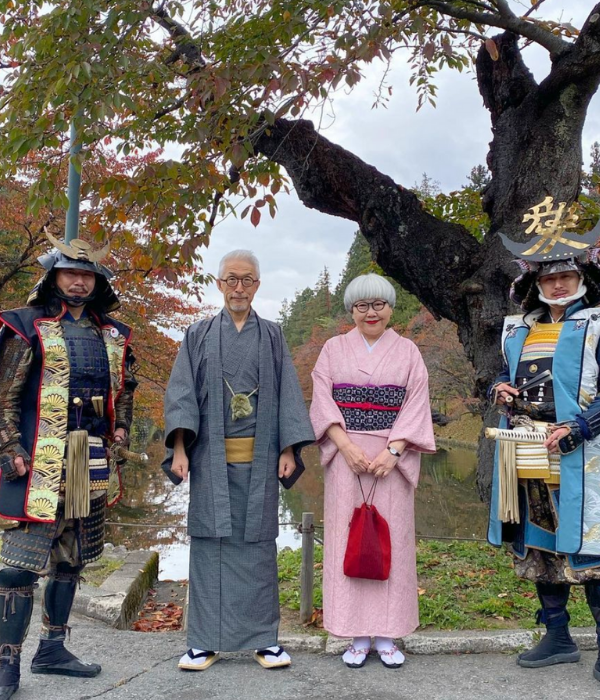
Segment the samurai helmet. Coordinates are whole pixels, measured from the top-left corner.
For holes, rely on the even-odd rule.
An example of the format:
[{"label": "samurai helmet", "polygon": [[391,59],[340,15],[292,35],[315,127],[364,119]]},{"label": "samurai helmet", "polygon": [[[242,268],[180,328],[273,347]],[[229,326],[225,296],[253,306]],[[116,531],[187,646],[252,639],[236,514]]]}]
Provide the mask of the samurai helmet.
[{"label": "samurai helmet", "polygon": [[589,248],[595,244],[600,236],[600,222],[584,235],[568,229],[577,225],[579,217],[576,213],[577,204],[573,203],[567,210],[565,202],[560,202],[554,210],[553,205],[554,201],[551,196],[547,196],[543,201],[531,207],[523,217],[523,223],[530,222],[524,232],[526,234],[533,234],[528,242],[520,243],[511,240],[505,234],[499,233],[505,247],[520,259],[532,262],[544,263],[577,257],[584,256]]},{"label": "samurai helmet", "polygon": [[504,246],[515,255],[522,274],[511,285],[511,299],[526,311],[531,311],[533,306],[539,306],[540,301],[547,303],[546,299],[541,296],[538,283],[540,277],[564,271],[577,271],[581,279],[579,289],[575,296],[564,301],[569,303],[585,295],[590,303],[597,304],[600,300],[597,296],[599,272],[597,241],[600,237],[600,221],[588,232],[582,234],[572,229],[578,224],[577,203],[567,207],[565,202],[561,202],[554,208],[554,199],[548,195],[544,200],[530,208],[523,217],[522,222],[529,225],[524,229],[524,234],[532,234],[528,241],[521,243],[513,241],[503,233],[499,234]]},{"label": "samurai helmet", "polygon": [[[72,239],[68,244],[57,239],[48,230],[44,229],[45,234],[48,239],[56,248],[54,252],[42,255],[37,259],[46,272],[33,289],[27,301],[28,306],[38,306],[45,305],[52,296],[62,299],[76,305],[82,305],[93,302],[104,311],[112,311],[118,308],[120,304],[116,295],[109,282],[114,275],[109,269],[99,262],[106,257],[110,249],[109,243],[96,250],[85,240],[78,238]],[[55,284],[56,269],[76,269],[94,272],[96,279],[96,284],[93,292],[89,297],[81,298],[65,297]]]}]

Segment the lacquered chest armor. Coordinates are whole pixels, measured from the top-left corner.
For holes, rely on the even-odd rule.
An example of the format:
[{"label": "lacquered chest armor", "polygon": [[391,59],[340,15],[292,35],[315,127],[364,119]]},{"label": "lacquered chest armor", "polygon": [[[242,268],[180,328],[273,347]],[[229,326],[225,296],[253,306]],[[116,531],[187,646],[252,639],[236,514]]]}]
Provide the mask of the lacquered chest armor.
[{"label": "lacquered chest armor", "polygon": [[[110,382],[110,368],[105,345],[99,331],[88,319],[84,318],[77,322],[65,320],[62,323],[70,367],[68,425],[68,430],[84,429],[94,436],[104,436],[108,430],[108,422],[106,414]],[[98,416],[92,402],[92,397],[103,397],[104,417]],[[82,399],[83,405],[78,411],[73,402],[76,397]]]}]

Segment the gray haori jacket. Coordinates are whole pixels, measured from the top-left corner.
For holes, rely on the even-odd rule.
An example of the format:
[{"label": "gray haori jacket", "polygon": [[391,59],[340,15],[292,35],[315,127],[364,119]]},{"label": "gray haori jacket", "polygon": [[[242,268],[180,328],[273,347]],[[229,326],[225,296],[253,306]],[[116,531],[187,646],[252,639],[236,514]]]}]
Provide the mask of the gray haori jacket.
[{"label": "gray haori jacket", "polygon": [[[231,536],[232,530],[225,448],[223,378],[221,348],[221,311],[216,317],[192,324],[186,332],[171,374],[165,398],[166,447],[173,448],[175,430],[184,429],[186,450],[190,461],[190,501],[188,517],[188,532],[191,536],[217,538]],[[257,316],[260,334],[259,349],[259,382],[254,453],[246,518],[245,542],[254,542],[273,539],[278,536],[278,506],[279,500],[278,459],[283,449],[292,446],[296,451],[313,442],[315,438],[292,360],[280,327]],[[170,448],[162,467],[173,483],[178,484],[182,481],[170,471],[172,452]]]}]

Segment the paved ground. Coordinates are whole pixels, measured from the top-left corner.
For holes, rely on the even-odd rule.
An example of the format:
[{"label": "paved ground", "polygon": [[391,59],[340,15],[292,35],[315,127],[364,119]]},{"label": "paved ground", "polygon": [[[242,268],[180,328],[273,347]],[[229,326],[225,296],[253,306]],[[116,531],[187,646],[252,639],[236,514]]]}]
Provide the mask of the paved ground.
[{"label": "paved ground", "polygon": [[31,675],[27,669],[36,646],[37,612],[35,612],[30,638],[24,648],[22,685],[14,700],[90,700],[95,697],[110,700],[146,700],[167,698],[171,700],[399,700],[570,700],[589,700],[600,697],[600,685],[590,674],[597,652],[584,652],[580,663],[535,670],[519,669],[512,654],[433,655],[408,656],[404,667],[397,671],[385,669],[376,657],[371,657],[364,669],[352,670],[345,668],[337,656],[294,652],[292,668],[285,670],[265,671],[247,654],[229,654],[206,672],[179,672],[175,665],[185,649],[184,635],[179,633],[149,634],[113,630],[100,622],[74,617],[72,638],[69,647],[85,659],[102,663],[104,671],[97,678],[87,680]]}]

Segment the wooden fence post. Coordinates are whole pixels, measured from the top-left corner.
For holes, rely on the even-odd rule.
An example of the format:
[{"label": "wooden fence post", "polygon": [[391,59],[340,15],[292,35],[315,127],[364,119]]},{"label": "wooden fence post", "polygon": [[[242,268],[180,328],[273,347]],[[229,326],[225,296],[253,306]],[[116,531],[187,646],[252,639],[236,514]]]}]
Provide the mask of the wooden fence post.
[{"label": "wooden fence post", "polygon": [[314,514],[309,512],[302,513],[302,557],[300,587],[301,591],[300,612],[300,619],[301,623],[308,623],[312,619],[313,611],[314,555]]}]

